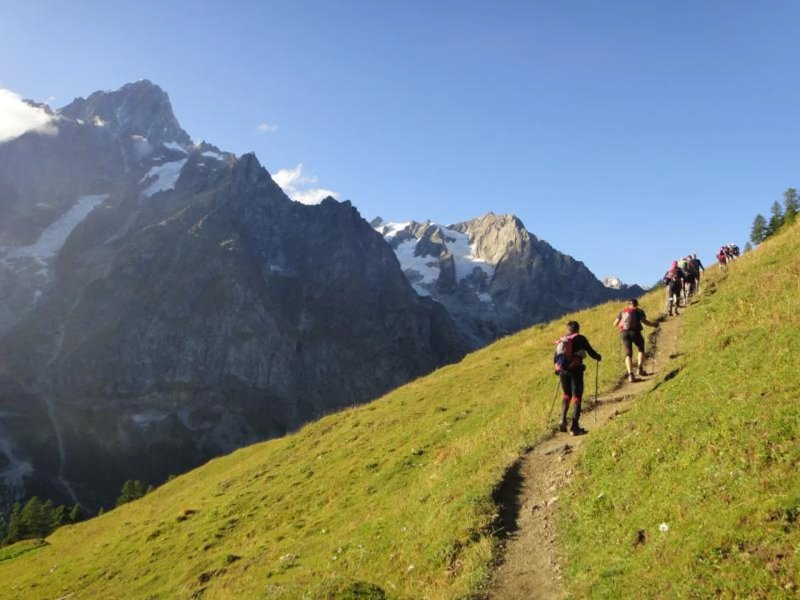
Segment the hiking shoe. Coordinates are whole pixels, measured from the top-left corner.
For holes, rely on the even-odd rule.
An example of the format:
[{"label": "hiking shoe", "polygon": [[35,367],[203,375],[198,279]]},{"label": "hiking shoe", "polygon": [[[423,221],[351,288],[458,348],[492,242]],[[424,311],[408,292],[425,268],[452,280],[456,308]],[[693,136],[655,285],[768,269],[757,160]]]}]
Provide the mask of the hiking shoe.
[{"label": "hiking shoe", "polygon": [[567,432],[567,424],[564,422],[559,425],[558,430],[563,433]]},{"label": "hiking shoe", "polygon": [[641,376],[646,376],[650,374],[644,370],[645,369],[639,368],[638,371],[638,375]]},{"label": "hiking shoe", "polygon": [[636,378],[633,373],[628,373],[628,381],[632,383],[637,381]]},{"label": "hiking shoe", "polygon": [[577,436],[584,435],[588,433],[588,431],[579,426],[578,427],[574,427],[570,429],[569,434],[572,436]]}]

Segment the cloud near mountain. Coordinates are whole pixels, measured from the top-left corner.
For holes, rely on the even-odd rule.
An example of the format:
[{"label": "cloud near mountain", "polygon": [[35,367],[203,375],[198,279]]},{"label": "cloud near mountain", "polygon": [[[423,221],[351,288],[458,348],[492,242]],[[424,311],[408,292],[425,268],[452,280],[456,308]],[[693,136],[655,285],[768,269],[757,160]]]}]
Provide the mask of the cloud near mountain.
[{"label": "cloud near mountain", "polygon": [[303,174],[303,164],[299,163],[294,169],[281,169],[271,176],[273,179],[291,199],[304,204],[318,204],[327,197],[339,198],[339,194],[332,190],[322,188],[310,187],[319,182],[316,176]]},{"label": "cloud near mountain", "polygon": [[37,131],[44,134],[52,135],[58,132],[53,122],[53,117],[44,109],[25,102],[19,95],[7,89],[0,88],[0,144],[20,136],[29,131]]}]

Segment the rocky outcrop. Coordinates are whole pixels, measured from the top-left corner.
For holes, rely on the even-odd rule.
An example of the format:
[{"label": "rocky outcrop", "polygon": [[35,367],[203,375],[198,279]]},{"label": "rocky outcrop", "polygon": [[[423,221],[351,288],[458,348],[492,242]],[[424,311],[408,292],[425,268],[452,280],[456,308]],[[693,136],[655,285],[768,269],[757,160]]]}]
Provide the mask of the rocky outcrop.
[{"label": "rocky outcrop", "polygon": [[[442,305],[417,295],[406,280],[391,249],[349,203],[327,199],[316,207],[295,203],[286,196],[252,154],[237,157],[206,144],[192,144],[175,119],[165,93],[149,82],[137,82],[112,93],[96,93],[57,112],[59,134],[47,137],[28,134],[0,147],[0,205],[15,223],[26,223],[26,234],[15,235],[10,225],[0,242],[0,307],[0,401],[16,407],[13,418],[27,422],[24,432],[12,427],[7,414],[0,417],[0,473],[25,474],[7,482],[7,499],[19,492],[19,482],[56,500],[108,504],[126,478],[155,483],[241,445],[282,434],[328,412],[368,400],[463,355],[466,347]],[[28,201],[30,197],[51,207],[45,219]],[[28,164],[39,156],[54,169],[50,174]]]},{"label": "rocky outcrop", "polygon": [[472,347],[480,347],[499,337],[572,311],[626,295],[642,293],[638,286],[617,290],[609,289],[594,276],[583,263],[558,251],[526,230],[522,222],[514,215],[496,215],[490,212],[481,217],[445,227],[428,222],[423,223],[391,224],[376,219],[372,224],[394,249],[409,280],[420,295],[433,297],[445,306]]}]

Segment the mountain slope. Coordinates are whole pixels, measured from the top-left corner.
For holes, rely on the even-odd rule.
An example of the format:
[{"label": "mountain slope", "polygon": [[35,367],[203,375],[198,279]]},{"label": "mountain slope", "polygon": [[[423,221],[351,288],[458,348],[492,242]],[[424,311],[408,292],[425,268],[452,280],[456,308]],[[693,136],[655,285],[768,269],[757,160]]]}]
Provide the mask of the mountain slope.
[{"label": "mountain slope", "polygon": [[[378,586],[392,597],[458,598],[473,593],[486,580],[496,547],[493,491],[522,450],[544,435],[556,380],[550,375],[552,343],[564,326],[561,322],[527,329],[403,387],[370,404],[326,417],[290,436],[245,448],[171,481],[143,499],[86,523],[56,531],[48,546],[0,564],[1,595],[59,597],[70,593],[172,596],[204,592],[209,597],[239,596],[277,598],[336,596],[337,591]],[[798,382],[790,361],[797,324],[799,227],[795,228],[739,260],[724,274],[709,270],[701,300],[686,312],[678,374],[663,374],[655,391],[590,439],[563,512],[571,590],[578,596],[625,597],[735,594],[789,596],[797,583],[798,507]],[[611,389],[619,377],[618,337],[609,325],[620,305],[610,304],[573,315],[604,358],[600,371],[600,390]],[[664,290],[656,290],[641,302],[651,318],[662,311]],[[634,546],[639,528],[648,542]],[[665,535],[657,530],[662,521],[670,527]]]},{"label": "mountain slope", "polygon": [[682,314],[682,334],[675,369],[655,391],[588,443],[573,488],[563,507],[568,575],[576,597],[796,597],[800,584],[800,429],[800,378],[797,373],[800,321],[800,227],[796,225],[735,261],[726,273],[716,270],[704,287],[700,302]]},{"label": "mountain slope", "polygon": [[[405,279],[390,248],[349,203],[329,199],[314,207],[291,202],[252,153],[239,157],[203,142],[194,144],[178,124],[165,91],[144,80],[113,92],[97,92],[54,113],[56,136],[29,133],[0,146],[0,223],[0,402],[16,410],[0,413],[0,507],[33,492],[65,503],[79,500],[92,509],[111,504],[126,478],[157,483],[237,447],[282,434],[331,411],[368,400],[463,355],[465,347],[445,309],[430,299],[417,296]],[[19,465],[8,478],[3,463]]]},{"label": "mountain slope", "polygon": [[637,296],[644,291],[638,286],[628,286],[611,289],[599,281],[582,262],[558,251],[528,231],[520,220],[512,215],[497,215],[490,212],[480,217],[445,227],[431,222],[386,223],[378,218],[371,223],[393,248],[407,277],[419,294],[432,297],[445,306],[457,324],[461,333],[473,348],[481,347],[500,337],[563,314],[613,299]]},{"label": "mountain slope", "polygon": [[[407,385],[370,404],[324,418],[287,437],[242,449],[165,484],[142,500],[120,508],[88,523],[60,530],[50,537],[50,546],[0,566],[0,580],[9,582],[2,592],[8,594],[34,589],[57,596],[77,591],[96,596],[124,590],[132,595],[188,595],[204,589],[208,596],[320,597],[362,582],[373,583],[395,597],[459,598],[480,586],[488,576],[496,542],[492,534],[497,515],[492,492],[522,449],[550,430],[545,423],[556,381],[551,372],[552,342],[564,329],[561,322],[525,330]],[[609,334],[609,324],[619,305],[604,305],[577,315],[598,350],[608,357],[616,350],[617,339]],[[601,388],[611,388],[619,371],[611,367],[601,370]],[[660,294],[644,303],[651,313],[661,302]]]}]

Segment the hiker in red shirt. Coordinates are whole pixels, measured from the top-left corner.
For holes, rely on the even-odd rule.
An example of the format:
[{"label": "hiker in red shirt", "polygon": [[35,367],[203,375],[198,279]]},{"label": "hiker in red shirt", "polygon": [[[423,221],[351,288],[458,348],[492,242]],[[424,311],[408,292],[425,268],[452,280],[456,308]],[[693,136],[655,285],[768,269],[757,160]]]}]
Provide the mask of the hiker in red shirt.
[{"label": "hiker in red shirt", "polygon": [[569,431],[570,435],[581,435],[588,432],[579,426],[582,396],[584,387],[583,373],[586,368],[582,361],[587,354],[597,361],[601,361],[601,355],[594,350],[585,336],[579,334],[580,326],[577,321],[568,321],[566,334],[557,340],[554,358],[555,373],[559,375],[563,394],[561,420],[559,428],[561,432],[567,432],[567,415],[570,404],[574,407]]},{"label": "hiker in red shirt", "polygon": [[632,348],[634,344],[638,350],[637,363],[638,367],[637,372],[639,376],[648,375],[643,368],[644,348],[643,328],[642,324],[657,328],[658,324],[647,320],[645,313],[638,305],[638,299],[632,298],[625,309],[619,313],[614,321],[613,326],[619,328],[621,342],[625,349],[625,363],[629,382],[637,381],[632,369]]}]

